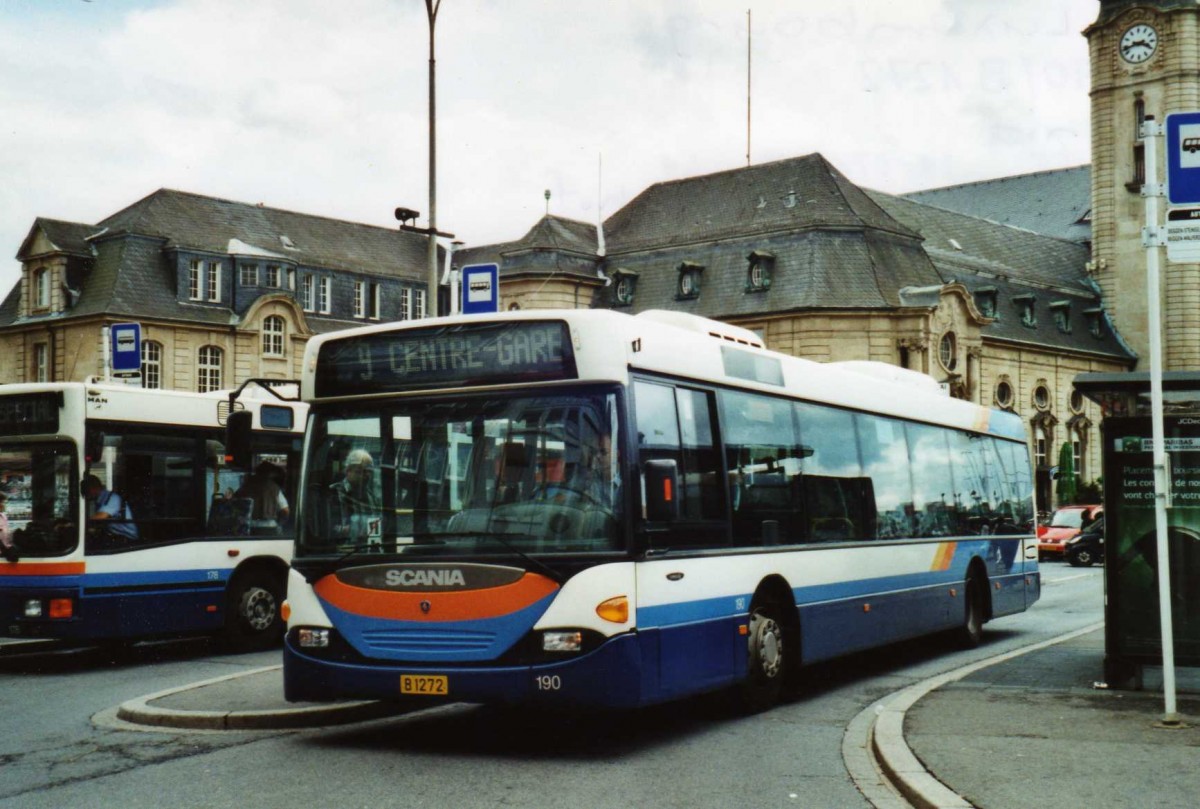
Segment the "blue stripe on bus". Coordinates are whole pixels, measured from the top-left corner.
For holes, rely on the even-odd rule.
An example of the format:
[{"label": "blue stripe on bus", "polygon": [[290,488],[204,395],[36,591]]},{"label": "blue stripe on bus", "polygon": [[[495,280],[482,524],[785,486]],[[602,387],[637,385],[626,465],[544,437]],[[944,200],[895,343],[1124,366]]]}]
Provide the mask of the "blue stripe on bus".
[{"label": "blue stripe on bus", "polygon": [[110,573],[85,574],[83,578],[84,589],[103,588],[140,587],[162,584],[194,584],[198,586],[215,586],[226,582],[233,572],[232,568],[201,568],[197,569],[142,571],[125,571]]}]

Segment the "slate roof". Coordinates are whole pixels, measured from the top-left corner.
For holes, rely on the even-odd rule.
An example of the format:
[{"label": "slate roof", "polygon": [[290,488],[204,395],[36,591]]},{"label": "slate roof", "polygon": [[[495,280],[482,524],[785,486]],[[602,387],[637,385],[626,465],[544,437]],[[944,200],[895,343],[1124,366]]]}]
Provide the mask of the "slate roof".
[{"label": "slate roof", "polygon": [[885,214],[876,204],[818,153],[700,176],[655,183],[613,214],[604,225],[609,256],[644,249],[669,247],[733,237],[742,237],[809,228],[863,227],[897,231],[910,237],[914,235]]},{"label": "slate roof", "polygon": [[[106,228],[112,233],[133,233],[164,238],[166,247],[227,254],[231,239],[287,258],[302,266],[395,276],[399,267],[423,268],[427,261],[427,239],[422,235],[346,221],[227,200],[167,189],[160,190],[100,222],[97,228]],[[291,246],[287,246],[281,237],[287,237]]]},{"label": "slate roof", "polygon": [[569,266],[570,271],[578,271],[581,262],[598,263],[598,239],[596,225],[557,216],[547,215],[541,219],[522,237],[515,241],[464,249],[455,253],[454,263],[460,267],[474,264],[491,263],[499,264],[501,275],[530,269],[530,253],[539,252],[553,255],[551,266],[536,267],[547,271],[557,268],[562,269],[554,259],[559,257],[571,259]]},{"label": "slate roof", "polygon": [[97,231],[97,226],[39,217],[18,251],[16,258],[23,261],[29,255],[36,233],[40,230],[57,249],[65,254],[87,257],[92,255],[91,246],[86,239]]},{"label": "slate roof", "polygon": [[907,193],[901,195],[910,200],[966,214],[1001,224],[1011,225],[1045,235],[1080,243],[1090,242],[1091,177],[1089,164],[1074,167],[999,178]]}]

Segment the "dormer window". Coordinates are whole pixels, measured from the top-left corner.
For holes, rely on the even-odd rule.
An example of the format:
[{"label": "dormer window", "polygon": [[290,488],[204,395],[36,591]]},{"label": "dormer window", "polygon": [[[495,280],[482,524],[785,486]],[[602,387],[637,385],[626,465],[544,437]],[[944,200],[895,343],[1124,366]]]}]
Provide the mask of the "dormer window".
[{"label": "dormer window", "polygon": [[1099,307],[1088,309],[1083,312],[1087,319],[1089,332],[1094,338],[1101,339],[1104,337],[1103,316],[1103,309]]},{"label": "dormer window", "polygon": [[681,300],[698,298],[700,291],[700,279],[704,266],[690,262],[682,262],[678,268],[679,275],[677,299]]},{"label": "dormer window", "polygon": [[33,288],[33,296],[32,300],[34,309],[48,309],[50,306],[50,272],[48,268],[41,268],[34,271],[32,276]]},{"label": "dormer window", "polygon": [[266,265],[266,276],[264,286],[274,288],[278,288],[282,286],[281,279],[281,269],[279,265]]},{"label": "dormer window", "polygon": [[748,263],[746,292],[763,292],[769,289],[772,281],[775,259],[774,254],[764,251],[754,250],[747,257]]},{"label": "dormer window", "polygon": [[975,291],[974,296],[975,303],[981,314],[986,317],[993,318],[997,317],[997,298],[998,292],[995,287],[981,287]]},{"label": "dormer window", "polygon": [[242,286],[258,286],[258,264],[242,264],[239,269],[239,284]]},{"label": "dormer window", "polygon": [[1057,301],[1050,304],[1050,308],[1053,314],[1055,324],[1059,331],[1063,333],[1070,333],[1071,329],[1070,318],[1070,302],[1066,301]]},{"label": "dormer window", "polygon": [[615,303],[620,306],[627,306],[632,305],[636,291],[636,287],[638,278],[637,273],[622,268],[618,268],[613,272],[614,292]]},{"label": "dormer window", "polygon": [[1030,293],[1014,296],[1013,301],[1017,306],[1020,314],[1022,325],[1032,328],[1037,326],[1035,307],[1036,297]]}]

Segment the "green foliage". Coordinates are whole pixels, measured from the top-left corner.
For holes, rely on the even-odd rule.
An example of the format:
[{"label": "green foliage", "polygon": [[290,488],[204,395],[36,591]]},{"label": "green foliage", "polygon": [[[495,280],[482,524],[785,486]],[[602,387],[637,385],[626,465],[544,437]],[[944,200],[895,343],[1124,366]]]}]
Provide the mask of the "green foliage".
[{"label": "green foliage", "polygon": [[1064,442],[1060,450],[1058,469],[1056,480],[1056,489],[1058,504],[1061,505],[1075,504],[1077,495],[1077,480],[1074,469],[1073,460],[1073,448],[1069,442]]},{"label": "green foliage", "polygon": [[1103,504],[1103,477],[1096,479],[1089,483],[1079,483],[1077,487],[1076,496],[1076,502],[1083,504]]}]

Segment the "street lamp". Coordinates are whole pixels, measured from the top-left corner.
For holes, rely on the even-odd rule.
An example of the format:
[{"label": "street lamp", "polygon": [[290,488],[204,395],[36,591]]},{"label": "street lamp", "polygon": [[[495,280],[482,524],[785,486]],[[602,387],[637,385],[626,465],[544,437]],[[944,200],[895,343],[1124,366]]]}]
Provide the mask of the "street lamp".
[{"label": "street lamp", "polygon": [[438,312],[437,224],[436,219],[436,93],[435,26],[441,0],[425,0],[429,29],[428,111],[429,117],[429,166],[429,209],[427,282],[430,299],[425,311],[436,317]]}]

